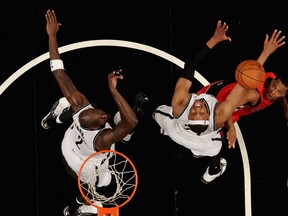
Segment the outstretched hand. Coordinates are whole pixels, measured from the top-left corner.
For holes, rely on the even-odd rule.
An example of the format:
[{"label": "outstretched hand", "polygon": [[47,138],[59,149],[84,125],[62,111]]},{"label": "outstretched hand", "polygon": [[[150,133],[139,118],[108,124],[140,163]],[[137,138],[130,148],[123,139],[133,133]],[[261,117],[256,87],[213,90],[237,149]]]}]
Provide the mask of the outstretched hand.
[{"label": "outstretched hand", "polygon": [[223,41],[227,40],[232,41],[231,37],[229,37],[226,35],[226,31],[227,32],[229,28],[227,24],[226,23],[226,22],[221,23],[223,22],[220,19],[217,23],[217,24],[213,37],[219,41]]},{"label": "outstretched hand", "polygon": [[225,21],[223,24],[221,20],[220,19],[217,23],[216,28],[214,34],[211,38],[207,43],[207,46],[211,49],[217,44],[222,41],[227,41],[225,40],[232,41],[231,37],[227,36],[226,33],[227,32],[229,28]]},{"label": "outstretched hand", "polygon": [[265,37],[263,51],[264,52],[268,55],[272,54],[276,49],[284,45],[285,43],[285,41],[283,41],[285,38],[285,36],[280,37],[280,35],[282,32],[283,31],[274,30],[274,32],[272,34],[270,40],[268,34],[265,35]]},{"label": "outstretched hand", "polygon": [[264,64],[269,56],[277,49],[285,44],[285,41],[283,41],[285,38],[285,36],[281,36],[280,38],[280,34],[282,33],[282,31],[274,30],[272,34],[270,40],[269,37],[266,33],[265,38],[262,52],[261,53],[257,60],[257,61],[263,65],[265,65]]},{"label": "outstretched hand", "polygon": [[120,70],[116,70],[108,74],[108,80],[109,88],[110,90],[115,89],[116,89],[117,84],[117,80],[119,79],[123,79],[124,78],[122,74],[120,73],[122,73],[122,69],[118,69]]},{"label": "outstretched hand", "polygon": [[57,22],[57,19],[56,14],[54,10],[47,10],[46,15],[45,13],[46,23],[46,30],[48,35],[56,35],[56,33],[57,33],[59,29],[62,24]]}]

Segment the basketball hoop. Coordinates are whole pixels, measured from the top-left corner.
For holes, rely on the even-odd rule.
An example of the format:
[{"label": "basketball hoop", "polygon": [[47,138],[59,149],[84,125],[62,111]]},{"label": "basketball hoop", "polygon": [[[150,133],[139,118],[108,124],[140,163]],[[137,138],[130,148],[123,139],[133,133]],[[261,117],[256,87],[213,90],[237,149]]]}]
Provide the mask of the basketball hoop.
[{"label": "basketball hoop", "polygon": [[98,209],[98,213],[97,211],[98,216],[119,216],[119,208],[123,206],[129,202],[135,194],[138,184],[138,176],[136,168],[130,159],[122,153],[114,150],[104,150],[102,151],[96,152],[89,156],[82,164],[78,174],[78,187],[83,198],[91,205]]}]

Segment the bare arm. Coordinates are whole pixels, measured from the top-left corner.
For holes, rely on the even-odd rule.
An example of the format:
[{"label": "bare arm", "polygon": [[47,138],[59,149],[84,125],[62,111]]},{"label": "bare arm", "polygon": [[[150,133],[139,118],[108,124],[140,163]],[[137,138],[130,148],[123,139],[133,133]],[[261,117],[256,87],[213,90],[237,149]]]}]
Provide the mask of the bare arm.
[{"label": "bare arm", "polygon": [[[269,37],[266,33],[265,37],[263,49],[260,55],[257,60],[257,61],[263,65],[271,54],[277,49],[285,44],[285,36],[281,36],[280,38],[280,33],[281,35],[282,31],[274,30],[274,32],[272,34],[270,40]],[[287,127],[288,125],[288,108],[287,101],[285,96],[282,97],[278,99],[284,111],[286,119],[287,119]]]},{"label": "bare arm", "polygon": [[225,127],[228,129],[227,134],[228,146],[229,150],[231,148],[235,148],[236,138],[237,138],[236,131],[232,118],[232,115],[225,124]]},{"label": "bare arm", "polygon": [[180,77],[177,82],[175,88],[174,93],[172,99],[172,106],[173,114],[174,116],[178,116],[182,111],[188,101],[189,97],[189,90],[192,85],[192,83],[190,80],[183,78]]},{"label": "bare arm", "polygon": [[[53,71],[53,75],[57,82],[63,94],[71,105],[72,109],[75,111],[81,108],[83,105],[88,103],[88,101],[86,97],[78,91],[70,78],[63,69],[58,69]],[[52,10],[48,10],[45,15],[46,21],[46,29],[48,36],[49,50],[50,60],[52,60],[61,59],[58,48],[57,35],[58,30],[62,23],[58,23],[57,20],[56,13]]]},{"label": "bare arm", "polygon": [[282,31],[274,30],[274,32],[272,34],[270,40],[269,37],[266,33],[265,37],[263,49],[260,55],[257,60],[257,61],[263,65],[271,54],[277,49],[285,44],[285,41],[283,41],[285,38],[285,36],[281,36],[280,38],[280,33],[281,35]]},{"label": "bare arm", "polygon": [[223,126],[231,117],[236,108],[251,101],[250,94],[254,95],[254,89],[252,90],[246,89],[237,84],[231,91],[224,101],[219,104],[216,108],[216,127],[219,128]]},{"label": "bare arm", "polygon": [[119,92],[116,87],[117,83],[117,79],[123,79],[123,75],[121,75],[122,70],[119,70],[120,75],[114,75],[114,73],[109,73],[108,78],[109,89],[116,104],[120,113],[121,119],[121,121],[115,126],[114,131],[114,132],[120,129],[124,131],[121,132],[124,133],[124,137],[125,136],[134,129],[138,122],[138,120],[133,110],[127,102]]},{"label": "bare arm", "polygon": [[119,70],[120,75],[118,75],[113,72],[109,74],[108,75],[108,79],[109,89],[116,104],[120,113],[121,119],[119,123],[112,129],[109,129],[103,130],[96,140],[95,144],[98,151],[110,148],[111,144],[112,144],[121,140],[135,128],[138,122],[138,120],[135,114],[130,106],[116,88],[118,79],[123,79],[123,75],[121,75],[121,70]]},{"label": "bare arm", "polygon": [[[185,64],[184,72],[186,76],[191,78],[180,77],[177,82],[175,88],[174,93],[172,99],[172,104],[173,114],[174,116],[178,116],[181,112],[185,106],[188,101],[189,97],[189,91],[192,85],[192,78],[190,77],[194,76],[194,73],[199,63],[204,59],[211,49],[219,43],[219,42],[227,40],[231,41],[230,37],[226,36],[226,33],[229,29],[225,22],[218,21],[216,27],[214,34],[207,42],[205,47],[197,54],[195,58],[191,63]],[[191,73],[190,75],[188,74]]]}]

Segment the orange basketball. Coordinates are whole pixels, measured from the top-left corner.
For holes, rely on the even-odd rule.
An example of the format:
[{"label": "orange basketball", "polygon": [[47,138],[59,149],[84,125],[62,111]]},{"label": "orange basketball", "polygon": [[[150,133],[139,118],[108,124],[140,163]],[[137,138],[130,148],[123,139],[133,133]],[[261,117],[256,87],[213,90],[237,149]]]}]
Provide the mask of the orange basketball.
[{"label": "orange basketball", "polygon": [[258,62],[255,60],[244,60],[238,65],[235,71],[235,78],[238,84],[244,88],[249,89],[256,89],[259,85],[263,83],[265,78],[265,70],[263,66]]}]

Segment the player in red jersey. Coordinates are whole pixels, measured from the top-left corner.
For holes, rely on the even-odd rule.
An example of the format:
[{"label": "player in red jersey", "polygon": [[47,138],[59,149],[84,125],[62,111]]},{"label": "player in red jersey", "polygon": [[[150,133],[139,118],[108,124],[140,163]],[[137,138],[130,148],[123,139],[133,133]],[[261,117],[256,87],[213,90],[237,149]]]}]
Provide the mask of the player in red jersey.
[{"label": "player in red jersey", "polygon": [[[245,97],[246,102],[244,106],[239,107],[234,111],[233,115],[233,122],[237,122],[241,116],[245,116],[259,111],[271,105],[274,101],[278,100],[281,104],[283,108],[287,122],[288,122],[288,106],[287,101],[285,96],[288,92],[288,74],[278,77],[272,72],[266,72],[265,77],[265,81],[256,89],[250,90],[246,92]],[[206,93],[214,95],[218,100],[220,102],[224,101],[228,95],[237,83],[236,82],[228,84],[226,80],[220,80],[203,87],[202,89],[197,92],[197,94]],[[263,65],[269,56],[278,48],[285,44],[284,40],[285,36],[280,37],[281,31],[275,30],[274,31],[270,39],[268,35],[265,36],[264,45],[263,49],[257,61]]]}]

